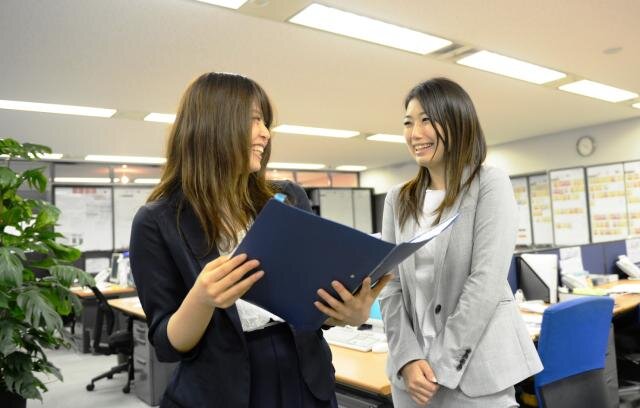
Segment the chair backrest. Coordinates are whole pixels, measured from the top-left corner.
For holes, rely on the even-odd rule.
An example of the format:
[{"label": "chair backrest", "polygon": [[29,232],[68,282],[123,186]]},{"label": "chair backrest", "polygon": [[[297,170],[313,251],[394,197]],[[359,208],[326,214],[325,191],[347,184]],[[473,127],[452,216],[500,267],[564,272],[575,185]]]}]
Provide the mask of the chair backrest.
[{"label": "chair backrest", "polygon": [[94,352],[107,353],[113,352],[110,347],[101,346],[103,332],[103,324],[106,323],[106,333],[104,333],[105,337],[111,335],[113,331],[115,323],[115,314],[103,293],[96,287],[90,287],[96,297],[97,305],[96,321],[95,322],[93,334],[93,348]]},{"label": "chair backrest", "polygon": [[569,377],[595,370],[604,368],[607,345],[612,316],[614,301],[608,297],[586,296],[582,298],[573,299],[550,306],[544,313],[538,345],[538,352],[544,366],[544,370],[535,376],[535,388],[539,401],[541,401],[540,391],[542,387]]}]

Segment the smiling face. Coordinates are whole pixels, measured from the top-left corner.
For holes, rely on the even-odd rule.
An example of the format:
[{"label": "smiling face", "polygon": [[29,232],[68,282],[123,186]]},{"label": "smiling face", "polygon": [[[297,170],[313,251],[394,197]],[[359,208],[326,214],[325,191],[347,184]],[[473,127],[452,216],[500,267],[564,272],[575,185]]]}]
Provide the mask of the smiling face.
[{"label": "smiling face", "polygon": [[444,143],[438,139],[435,126],[440,134],[443,134],[442,127],[437,123],[432,122],[430,118],[426,115],[419,101],[414,98],[408,103],[404,119],[404,129],[403,133],[410,153],[419,165],[432,171],[444,168]]},{"label": "smiling face", "polygon": [[262,112],[257,104],[253,104],[251,118],[251,130],[250,159],[249,167],[251,172],[257,172],[261,170],[262,164],[262,158],[265,150],[270,140],[270,133],[265,123]]}]

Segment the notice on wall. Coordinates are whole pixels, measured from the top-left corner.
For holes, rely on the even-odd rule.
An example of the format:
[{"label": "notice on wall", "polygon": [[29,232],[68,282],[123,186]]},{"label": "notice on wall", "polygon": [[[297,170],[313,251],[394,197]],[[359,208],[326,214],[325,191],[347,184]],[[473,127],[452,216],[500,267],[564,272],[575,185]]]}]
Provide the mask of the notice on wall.
[{"label": "notice on wall", "polygon": [[529,246],[532,245],[532,239],[531,226],[530,211],[528,187],[526,177],[520,177],[518,178],[512,178],[511,181],[518,209],[518,228],[516,244],[519,245],[525,245]]},{"label": "notice on wall", "polygon": [[592,242],[599,242],[623,239],[628,236],[627,212],[626,203],[624,170],[622,164],[611,164],[613,165],[596,166],[587,168],[587,175],[589,198],[589,206],[591,223],[591,236]]},{"label": "notice on wall", "polygon": [[640,236],[640,161],[624,163],[624,173],[626,196],[628,219],[629,233],[634,236]]},{"label": "notice on wall", "polygon": [[532,225],[533,233],[533,242],[537,245],[542,245],[553,244],[553,228],[551,208],[551,199],[549,189],[549,179],[547,174],[531,176],[528,179],[529,183],[530,199]]},{"label": "notice on wall", "polygon": [[75,247],[83,251],[112,250],[112,192],[111,188],[97,187],[55,187],[54,192],[55,205],[62,211],[55,231],[63,234],[65,238],[59,238],[58,242]]},{"label": "notice on wall", "polygon": [[135,215],[138,209],[143,206],[152,189],[150,188],[139,188],[119,187],[114,189],[114,211],[115,241],[114,246],[116,250],[124,250],[128,249],[129,245],[132,222]]},{"label": "notice on wall", "polygon": [[557,170],[549,172],[550,178],[554,235],[556,245],[580,245],[589,243],[589,229],[587,213],[587,206],[586,189],[583,168],[574,168],[572,169]]}]

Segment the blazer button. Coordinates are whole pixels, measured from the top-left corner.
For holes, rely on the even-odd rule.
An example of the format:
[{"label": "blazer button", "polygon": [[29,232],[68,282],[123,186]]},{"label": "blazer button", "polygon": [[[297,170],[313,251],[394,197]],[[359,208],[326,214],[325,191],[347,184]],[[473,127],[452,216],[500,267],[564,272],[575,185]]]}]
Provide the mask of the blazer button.
[{"label": "blazer button", "polygon": [[436,305],[435,309],[435,313],[438,314],[440,313],[441,309],[441,305],[439,304],[437,305]]},{"label": "blazer button", "polygon": [[463,364],[461,363],[456,367],[457,371],[461,371],[463,367]]}]

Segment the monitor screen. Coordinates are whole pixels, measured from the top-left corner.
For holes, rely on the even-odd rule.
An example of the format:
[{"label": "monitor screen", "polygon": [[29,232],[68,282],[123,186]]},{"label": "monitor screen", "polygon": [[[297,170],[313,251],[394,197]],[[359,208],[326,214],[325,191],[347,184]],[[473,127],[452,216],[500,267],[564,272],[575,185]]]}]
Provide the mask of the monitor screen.
[{"label": "monitor screen", "polygon": [[122,255],[118,253],[113,253],[111,259],[111,272],[109,278],[109,282],[113,283],[117,283],[118,281],[118,262],[120,258]]},{"label": "monitor screen", "polygon": [[381,311],[378,299],[375,299],[373,303],[370,310],[370,319],[373,319],[382,320]]}]

